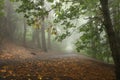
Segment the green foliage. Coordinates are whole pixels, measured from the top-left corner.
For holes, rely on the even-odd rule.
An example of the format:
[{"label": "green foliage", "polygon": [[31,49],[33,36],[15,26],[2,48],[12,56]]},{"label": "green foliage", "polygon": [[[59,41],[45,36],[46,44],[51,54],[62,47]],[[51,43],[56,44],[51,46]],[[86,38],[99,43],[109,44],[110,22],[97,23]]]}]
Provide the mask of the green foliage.
[{"label": "green foliage", "polygon": [[52,3],[53,2],[55,1],[53,0],[47,0],[47,1]]},{"label": "green foliage", "polygon": [[[48,11],[46,11],[46,9],[44,7],[44,0],[37,0],[36,2],[28,0],[15,0],[21,2],[21,4],[17,10],[15,10],[19,13],[24,13],[24,17],[28,19],[29,20],[27,20],[29,25],[33,24],[33,20],[37,19],[35,18],[40,18],[44,16],[48,15]],[[30,22],[30,20],[31,20],[31,21]]]},{"label": "green foliage", "polygon": [[67,37],[71,35],[70,32],[66,31],[66,32],[56,37],[57,42],[58,41],[61,41]]},{"label": "green foliage", "polygon": [[[63,34],[62,34],[56,38],[60,41],[61,41],[71,35],[74,32],[69,31],[70,29],[77,29],[80,31],[77,33],[81,35],[79,39],[77,40],[75,44],[76,46],[76,50],[79,52],[84,50],[84,52],[93,57],[96,58],[106,61],[105,60],[107,57],[109,61],[109,58],[111,54],[111,53],[108,42],[107,38],[103,24],[102,19],[103,21],[103,16],[102,18],[99,2],[98,0],[89,1],[91,0],[73,0],[69,2],[69,0],[62,0],[58,3],[61,3],[61,5],[65,4],[64,7],[67,5],[69,5],[69,7],[65,8],[61,7],[61,6],[55,10],[56,12],[56,19],[53,21],[56,23],[62,23],[60,24],[64,26],[63,29],[66,31],[63,31]],[[79,27],[76,26],[78,25],[75,25],[70,21],[74,20],[79,19],[81,15],[86,16],[86,18],[88,22],[83,25]],[[70,33],[68,34],[64,33],[66,32],[68,31]],[[73,30],[75,31],[77,30]]]},{"label": "green foliage", "polygon": [[[81,35],[79,39],[75,43],[77,51],[79,51],[83,50],[90,55],[99,59],[105,60],[104,59],[111,55],[111,53],[108,42],[107,37],[105,31],[105,29],[103,25],[103,18],[101,10],[101,8],[99,0],[64,0],[60,0],[57,2],[56,2],[53,0],[47,0],[48,2],[53,3],[55,3],[51,5],[51,9],[54,9],[55,15],[55,19],[54,21],[57,25],[57,23],[61,24],[62,29],[65,29],[61,31],[64,34],[59,34],[56,38],[56,40],[61,41],[66,38],[70,36],[74,31],[79,34]],[[48,12],[44,7],[44,0],[38,0],[35,2],[29,0],[14,0],[16,1],[21,1],[22,4],[20,6],[17,10],[17,12],[23,12],[25,17],[28,19],[28,24],[30,24],[34,23],[34,18],[40,18],[49,14],[49,10]],[[120,17],[119,11],[119,5],[120,1],[118,0],[114,1],[111,1],[112,4],[108,5],[110,6],[111,13],[112,15],[111,16],[113,19],[114,23],[116,27],[115,28],[116,34],[120,34],[120,25],[119,21]],[[86,18],[87,23],[83,24],[84,25],[79,26],[73,23],[76,20],[81,18],[81,16]],[[112,11],[115,13],[113,15]],[[78,23],[80,23],[79,21]]]},{"label": "green foliage", "polygon": [[109,46],[106,36],[104,29],[104,27],[102,31],[100,30],[98,24],[99,26],[99,23],[95,25],[94,23],[90,21],[90,22],[87,23],[87,25],[83,25],[85,26],[80,28],[80,32],[83,32],[83,34],[77,42],[75,43],[77,51],[80,52],[82,50],[83,50],[91,56],[98,59],[104,60],[106,58],[104,57],[110,56],[111,52]]},{"label": "green foliage", "polygon": [[3,7],[4,9],[4,0],[0,0],[0,16],[3,16],[4,14]]}]

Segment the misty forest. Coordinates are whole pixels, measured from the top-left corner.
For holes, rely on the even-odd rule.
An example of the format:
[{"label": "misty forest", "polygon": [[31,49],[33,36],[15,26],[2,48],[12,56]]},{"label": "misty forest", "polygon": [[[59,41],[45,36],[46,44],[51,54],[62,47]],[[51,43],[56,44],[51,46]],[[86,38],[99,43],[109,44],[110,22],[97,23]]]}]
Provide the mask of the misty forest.
[{"label": "misty forest", "polygon": [[0,80],[120,80],[120,0],[0,0]]}]

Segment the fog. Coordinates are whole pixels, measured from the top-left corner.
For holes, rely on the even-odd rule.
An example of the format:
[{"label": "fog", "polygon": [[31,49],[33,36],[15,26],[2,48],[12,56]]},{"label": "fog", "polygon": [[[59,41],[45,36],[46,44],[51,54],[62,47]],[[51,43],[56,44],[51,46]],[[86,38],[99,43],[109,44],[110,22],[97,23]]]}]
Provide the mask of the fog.
[{"label": "fog", "polygon": [[[71,21],[75,26],[76,24],[76,31],[75,29],[71,29],[71,33],[74,33],[70,36],[69,36],[62,41],[58,42],[58,41],[54,39],[59,35],[60,35],[64,32],[63,25],[62,27],[61,23],[53,23],[53,22],[55,18],[54,11],[51,11],[47,18],[46,18],[43,23],[40,19],[38,24],[39,26],[39,28],[36,28],[34,22],[32,25],[28,25],[27,19],[25,18],[23,13],[17,13],[16,11],[17,7],[18,9],[19,3],[12,3],[8,0],[5,0],[4,13],[5,13],[4,16],[1,17],[1,24],[2,22],[1,28],[0,26],[2,32],[1,33],[4,38],[3,37],[3,41],[5,39],[27,47],[33,48],[37,48],[41,49],[45,48],[49,50],[55,50],[69,52],[75,52],[75,48],[74,44],[76,40],[80,37],[80,34],[78,30],[77,32],[77,27],[79,27],[87,21],[81,17],[80,19],[76,19]],[[47,3],[46,2],[45,8],[49,10],[49,8],[51,4]],[[43,32],[41,31],[42,27],[41,27],[44,23],[44,28],[45,32]],[[43,39],[45,36],[45,41],[43,41]],[[50,31],[47,30],[50,29]],[[56,30],[53,30],[54,29]]]}]

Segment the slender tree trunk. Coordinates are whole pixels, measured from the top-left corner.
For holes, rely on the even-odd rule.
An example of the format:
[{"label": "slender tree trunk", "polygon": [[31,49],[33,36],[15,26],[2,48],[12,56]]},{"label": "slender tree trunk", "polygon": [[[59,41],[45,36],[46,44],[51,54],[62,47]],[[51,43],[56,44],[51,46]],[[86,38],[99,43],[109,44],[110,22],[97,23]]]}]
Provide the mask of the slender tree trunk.
[{"label": "slender tree trunk", "polygon": [[40,30],[39,27],[36,31],[36,35],[37,45],[38,48],[41,48],[41,44],[40,37]]},{"label": "slender tree trunk", "polygon": [[6,29],[6,38],[12,40],[13,40],[14,36],[13,38],[15,30],[15,25],[14,27],[12,20],[13,22],[12,17],[13,19],[13,13],[15,13],[12,5],[10,1],[9,0],[5,0],[5,3],[4,10],[6,14],[5,18],[6,16],[6,22],[5,20],[6,24],[6,27],[5,25]]},{"label": "slender tree trunk", "polygon": [[110,44],[111,52],[112,50],[112,55],[115,65],[115,66],[116,80],[120,80],[120,50],[119,43],[116,36],[115,32],[113,28],[114,28],[111,20],[110,15],[108,4],[108,0],[100,0],[100,1],[102,8],[103,15],[104,19],[104,23],[106,30],[107,36],[108,34],[108,39]]},{"label": "slender tree trunk", "polygon": [[24,27],[23,40],[24,46],[26,46],[26,37],[27,29],[26,20],[24,18]]},{"label": "slender tree trunk", "polygon": [[48,49],[51,49],[51,25],[48,29]]},{"label": "slender tree trunk", "polygon": [[45,35],[45,28],[44,24],[45,26],[44,22],[44,18],[43,16],[42,21],[41,31],[42,43],[42,47],[43,51],[47,52],[46,42]]},{"label": "slender tree trunk", "polygon": [[33,28],[32,39],[33,46],[34,48],[38,47],[38,43],[37,41],[38,37],[37,39],[38,35],[37,30],[36,28]]},{"label": "slender tree trunk", "polygon": [[32,32],[32,42],[34,45],[35,39],[35,29],[33,27]]}]

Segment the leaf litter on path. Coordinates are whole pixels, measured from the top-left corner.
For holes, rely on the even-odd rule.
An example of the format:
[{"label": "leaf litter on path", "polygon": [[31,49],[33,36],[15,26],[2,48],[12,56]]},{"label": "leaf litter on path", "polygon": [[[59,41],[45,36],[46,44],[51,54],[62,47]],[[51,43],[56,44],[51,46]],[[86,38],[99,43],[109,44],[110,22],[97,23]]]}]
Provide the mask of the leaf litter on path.
[{"label": "leaf litter on path", "polygon": [[[30,50],[24,47],[12,44],[9,44],[4,50],[2,54],[1,56],[0,54],[0,63],[4,65],[0,66],[0,80],[115,80],[114,67],[113,65],[108,64],[89,58],[85,57],[81,55],[73,54],[65,54],[58,52],[51,52],[45,53],[40,50]],[[34,51],[35,55],[31,54],[32,51],[33,53]],[[8,65],[6,62],[7,60],[9,63]],[[5,63],[7,64],[4,64]]]}]

